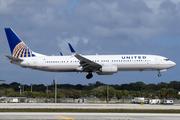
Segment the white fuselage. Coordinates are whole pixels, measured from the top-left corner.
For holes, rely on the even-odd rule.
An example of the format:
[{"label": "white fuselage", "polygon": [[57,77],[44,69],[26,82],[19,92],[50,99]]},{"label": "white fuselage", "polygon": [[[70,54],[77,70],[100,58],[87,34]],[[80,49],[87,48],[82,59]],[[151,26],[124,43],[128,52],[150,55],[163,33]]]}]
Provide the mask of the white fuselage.
[{"label": "white fuselage", "polygon": [[83,56],[77,53],[76,52],[70,43],[68,43],[72,56],[48,56],[33,52],[28,47],[12,29],[13,28],[5,28],[5,31],[9,45],[11,53],[11,56],[7,55],[5,55],[9,60],[10,58],[11,63],[18,65],[24,68],[28,68],[45,71],[54,72],[87,72],[86,78],[89,79],[93,77],[92,71],[98,74],[99,75],[111,75],[118,72],[119,71],[157,71],[159,72],[158,76],[160,77],[161,76],[160,72],[165,71],[170,68],[175,66],[177,64],[164,57],[155,55],[101,55],[85,55]]},{"label": "white fuselage", "polygon": [[[168,59],[164,57],[155,55],[84,55],[84,57],[101,65],[110,65],[117,66],[119,72],[120,71],[159,71],[168,69],[175,66],[176,64]],[[47,56],[31,57],[21,58],[25,61],[22,62],[18,62],[12,61],[13,64],[16,64],[22,66],[20,67],[28,68],[45,71],[56,72],[87,72],[85,71],[81,71],[78,69],[80,65],[79,60],[75,57],[73,55],[71,56]],[[95,72],[97,71],[92,71]]]}]

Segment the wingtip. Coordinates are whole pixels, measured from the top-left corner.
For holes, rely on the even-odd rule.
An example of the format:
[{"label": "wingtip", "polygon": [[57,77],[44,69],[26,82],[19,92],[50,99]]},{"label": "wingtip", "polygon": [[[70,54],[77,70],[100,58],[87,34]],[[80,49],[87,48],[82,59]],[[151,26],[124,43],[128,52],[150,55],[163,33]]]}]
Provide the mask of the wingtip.
[{"label": "wingtip", "polygon": [[74,49],[70,43],[68,43],[70,49],[72,54],[76,54],[75,50]]},{"label": "wingtip", "polygon": [[59,52],[62,57],[63,55],[63,53],[61,52]]}]

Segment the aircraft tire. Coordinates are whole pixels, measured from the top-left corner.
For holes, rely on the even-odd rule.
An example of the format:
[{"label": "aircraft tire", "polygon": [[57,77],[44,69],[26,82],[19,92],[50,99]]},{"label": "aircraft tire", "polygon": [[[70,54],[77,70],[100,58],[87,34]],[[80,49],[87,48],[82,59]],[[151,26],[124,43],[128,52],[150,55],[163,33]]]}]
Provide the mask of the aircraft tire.
[{"label": "aircraft tire", "polygon": [[90,73],[85,77],[88,79],[92,78],[94,76],[92,75],[94,74]]},{"label": "aircraft tire", "polygon": [[158,77],[161,77],[161,74],[159,72]]}]

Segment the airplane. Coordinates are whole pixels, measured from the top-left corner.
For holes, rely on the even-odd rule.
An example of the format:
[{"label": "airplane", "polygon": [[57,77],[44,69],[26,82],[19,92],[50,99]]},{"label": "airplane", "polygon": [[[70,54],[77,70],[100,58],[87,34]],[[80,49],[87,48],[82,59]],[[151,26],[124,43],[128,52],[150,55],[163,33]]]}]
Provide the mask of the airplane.
[{"label": "airplane", "polygon": [[161,76],[161,72],[165,71],[170,68],[174,67],[177,64],[165,57],[156,55],[137,54],[123,55],[97,55],[99,54],[93,55],[82,55],[77,53],[74,49],[70,43],[68,43],[72,55],[68,56],[60,55],[62,56],[49,56],[41,54],[31,51],[28,47],[21,39],[13,30],[12,28],[5,28],[5,31],[9,45],[11,53],[11,57],[10,55],[4,55],[9,59],[12,64],[15,64],[20,66],[24,68],[28,68],[37,70],[53,72],[86,72],[88,73],[86,77],[88,79],[92,78],[93,74],[91,73],[96,73],[99,75],[112,75],[117,72],[120,71],[158,71],[158,76],[160,77]]}]

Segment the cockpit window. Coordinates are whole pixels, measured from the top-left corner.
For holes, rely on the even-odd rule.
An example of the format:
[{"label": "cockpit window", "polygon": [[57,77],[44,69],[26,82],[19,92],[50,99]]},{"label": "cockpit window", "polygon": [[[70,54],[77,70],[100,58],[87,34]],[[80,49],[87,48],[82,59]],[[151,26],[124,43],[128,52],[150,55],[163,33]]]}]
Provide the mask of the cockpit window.
[{"label": "cockpit window", "polygon": [[164,59],[165,61],[169,61],[169,59]]}]

